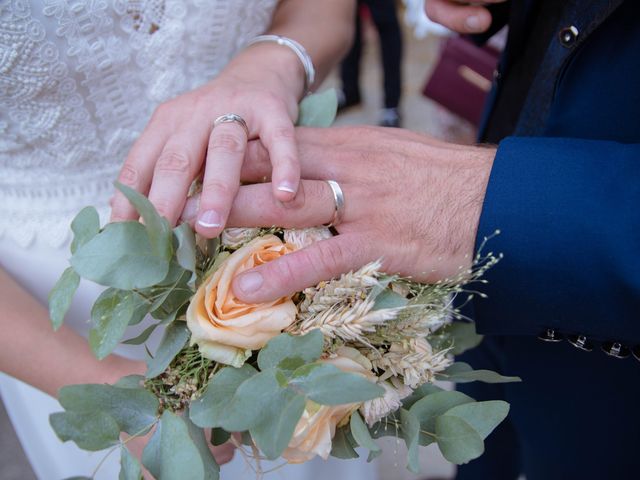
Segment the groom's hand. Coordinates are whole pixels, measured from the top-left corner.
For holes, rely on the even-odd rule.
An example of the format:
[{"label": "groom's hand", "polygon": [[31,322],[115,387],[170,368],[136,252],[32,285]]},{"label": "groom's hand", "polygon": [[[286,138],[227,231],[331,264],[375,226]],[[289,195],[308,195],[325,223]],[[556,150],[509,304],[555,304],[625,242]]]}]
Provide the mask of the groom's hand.
[{"label": "groom's hand", "polygon": [[492,22],[492,17],[490,11],[484,6],[507,1],[505,0],[484,0],[480,1],[450,0],[426,0],[425,9],[427,16],[433,21],[439,23],[448,28],[459,33],[465,34],[482,33],[489,29]]},{"label": "groom's hand", "polygon": [[[273,199],[269,184],[257,184],[241,187],[229,217],[229,226],[260,226],[309,227],[331,222],[334,208],[333,194],[326,180],[338,181],[345,196],[344,220],[337,227],[339,235],[265,264],[238,277],[233,286],[236,295],[245,302],[260,302],[279,297],[358,268],[368,262],[383,258],[383,270],[425,281],[435,281],[470,267],[474,251],[476,232],[490,170],[495,156],[496,148],[455,145],[404,130],[372,127],[348,127],[325,129],[297,129],[296,135],[303,179],[300,191],[295,200],[285,205]],[[252,142],[249,147],[242,174],[244,181],[260,182],[270,171],[268,152],[257,142]]]}]

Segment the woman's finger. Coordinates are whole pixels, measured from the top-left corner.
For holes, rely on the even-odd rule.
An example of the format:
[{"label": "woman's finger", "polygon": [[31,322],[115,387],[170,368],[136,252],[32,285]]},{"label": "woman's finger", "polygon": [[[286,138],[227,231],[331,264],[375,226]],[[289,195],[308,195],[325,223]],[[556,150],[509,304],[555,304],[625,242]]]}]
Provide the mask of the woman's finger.
[{"label": "woman's finger", "polygon": [[427,0],[425,7],[426,15],[433,21],[441,24],[459,33],[480,33],[485,31],[490,27],[492,20],[490,12],[482,6],[476,5],[461,4],[450,0]]},{"label": "woman's finger", "polygon": [[214,127],[210,135],[198,217],[196,228],[197,232],[208,238],[212,238],[218,235],[225,226],[232,205],[240,184],[240,173],[245,155],[247,140],[247,134],[242,126],[234,122],[220,124]]},{"label": "woman's finger", "polygon": [[371,244],[367,242],[358,234],[345,234],[315,243],[310,246],[266,263],[236,277],[233,283],[233,290],[235,294],[241,301],[249,303],[262,303],[301,291],[309,286],[316,285],[323,280],[336,277],[343,273],[355,270],[367,263],[376,260],[376,256],[372,249]]},{"label": "woman's finger", "polygon": [[280,111],[275,110],[267,117],[263,117],[260,134],[260,138],[262,143],[268,151],[272,170],[271,180],[273,187],[273,194],[276,199],[285,202],[292,201],[297,192],[300,178],[300,168],[294,127],[286,111],[283,107]]},{"label": "woman's finger", "polygon": [[[169,130],[157,124],[150,123],[148,127],[137,140],[128,154],[118,176],[118,181],[145,195],[147,194],[150,186],[155,164],[169,136]],[[116,191],[111,202],[111,221],[137,220],[140,216],[135,209],[121,192]]]},{"label": "woman's finger", "polygon": [[183,209],[189,189],[196,175],[199,171],[205,154],[204,147],[206,143],[207,129],[201,125],[197,127],[192,125],[189,129],[184,129],[169,138],[157,160],[149,193],[149,199],[157,209],[158,213],[168,219],[171,225],[175,225]]}]

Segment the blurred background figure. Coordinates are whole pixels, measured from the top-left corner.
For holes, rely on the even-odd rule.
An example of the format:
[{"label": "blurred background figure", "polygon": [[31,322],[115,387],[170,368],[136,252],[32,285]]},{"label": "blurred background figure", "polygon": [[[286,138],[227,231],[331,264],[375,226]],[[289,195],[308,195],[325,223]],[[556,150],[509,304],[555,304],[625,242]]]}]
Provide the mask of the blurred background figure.
[{"label": "blurred background figure", "polygon": [[360,104],[362,98],[360,90],[360,63],[363,47],[363,20],[370,18],[375,26],[379,36],[384,78],[384,107],[379,115],[379,126],[400,127],[399,105],[401,96],[402,35],[397,15],[395,0],[359,0],[359,13],[356,17],[356,28],[353,46],[341,64],[340,73],[342,84],[342,89],[339,95],[339,111]]}]

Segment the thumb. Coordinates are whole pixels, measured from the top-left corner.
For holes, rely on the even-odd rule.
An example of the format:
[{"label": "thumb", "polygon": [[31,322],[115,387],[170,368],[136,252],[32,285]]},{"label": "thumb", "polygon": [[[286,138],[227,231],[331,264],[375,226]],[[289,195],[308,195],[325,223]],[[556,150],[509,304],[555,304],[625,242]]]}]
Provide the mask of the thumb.
[{"label": "thumb", "polygon": [[368,247],[361,241],[359,236],[354,234],[345,234],[315,243],[310,246],[279,258],[248,271],[235,278],[232,287],[237,298],[246,303],[261,303],[269,301],[301,291],[305,288],[316,285],[321,281],[337,277],[344,273],[357,269],[375,258]]}]

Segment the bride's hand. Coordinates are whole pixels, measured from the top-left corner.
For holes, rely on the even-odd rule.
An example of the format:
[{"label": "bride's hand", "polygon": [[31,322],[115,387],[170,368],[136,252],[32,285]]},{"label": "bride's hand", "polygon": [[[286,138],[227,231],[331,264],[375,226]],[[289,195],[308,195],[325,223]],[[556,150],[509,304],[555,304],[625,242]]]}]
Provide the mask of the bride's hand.
[{"label": "bride's hand", "polygon": [[[383,270],[425,281],[435,281],[458,273],[460,268],[469,268],[473,257],[476,232],[489,175],[496,152],[495,148],[448,144],[423,135],[404,130],[373,127],[348,127],[324,129],[298,128],[297,135],[303,179],[297,198],[286,207],[270,199],[268,183],[242,186],[229,217],[229,226],[258,226],[309,227],[331,222],[335,208],[333,194],[326,180],[337,181],[344,194],[344,218],[337,228],[339,235],[319,242],[237,276],[233,286],[234,292],[243,301],[258,303],[285,295],[358,268],[368,262],[383,258]],[[268,152],[256,142],[251,142],[243,171],[243,179],[250,182],[268,173]]]},{"label": "bride's hand", "polygon": [[[197,213],[196,230],[207,238],[217,236],[225,225],[232,203],[240,184],[240,174],[247,144],[247,134],[239,123],[223,123],[213,128],[213,122],[219,116],[230,113],[238,114],[246,121],[250,138],[258,138],[266,146],[271,160],[274,198],[282,202],[290,202],[297,193],[300,173],[293,125],[297,115],[297,103],[304,87],[304,71],[299,60],[291,50],[269,42],[251,46],[242,52],[212,81],[197,89],[162,104],[157,108],[144,131],[129,153],[118,177],[119,181],[148,196],[159,212],[175,225],[182,213],[190,186],[198,176],[203,175],[203,189]],[[112,201],[112,221],[137,220],[138,215],[121,193],[117,192]]]}]

